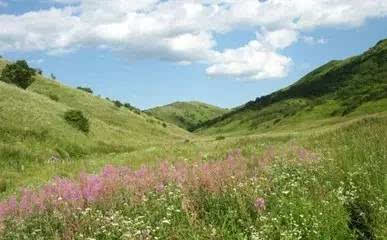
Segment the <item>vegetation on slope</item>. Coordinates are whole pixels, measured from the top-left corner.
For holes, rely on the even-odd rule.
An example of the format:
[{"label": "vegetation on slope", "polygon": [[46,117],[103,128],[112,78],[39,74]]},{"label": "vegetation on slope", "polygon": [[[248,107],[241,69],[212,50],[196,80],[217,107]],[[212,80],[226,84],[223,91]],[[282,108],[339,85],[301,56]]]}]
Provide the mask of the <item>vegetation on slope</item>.
[{"label": "vegetation on slope", "polygon": [[188,130],[192,130],[197,126],[209,120],[220,116],[228,111],[228,110],[207,104],[199,102],[176,102],[171,104],[163,106],[150,109],[145,111],[155,117],[164,121],[172,123],[180,127]]},{"label": "vegetation on slope", "polygon": [[[12,189],[20,181],[27,181],[27,176],[36,177],[40,174],[37,168],[43,168],[61,162],[69,162],[92,155],[97,156],[115,153],[126,153],[145,148],[165,140],[173,141],[186,138],[187,133],[181,129],[173,126],[164,127],[162,122],[145,114],[137,114],[126,108],[118,108],[111,102],[88,93],[64,86],[58,82],[45,78],[40,75],[35,75],[33,84],[24,90],[13,85],[0,82],[0,169],[0,181],[5,178],[9,184],[8,189]],[[77,117],[77,126],[68,121],[69,117],[65,114],[72,111],[81,112],[83,118]],[[53,176],[54,171],[45,177]],[[79,130],[84,130],[87,134]]]},{"label": "vegetation on slope", "polygon": [[230,153],[224,160],[187,163],[179,162],[175,164],[163,163],[155,167],[143,167],[137,170],[107,166],[100,175],[81,175],[79,180],[59,179],[37,190],[22,192],[20,196],[0,202],[0,217],[3,227],[0,231],[0,239],[145,239],[322,239],[383,240],[387,233],[387,192],[386,169],[387,157],[387,117],[371,117],[327,133],[296,138],[289,142],[265,145],[267,139],[245,138],[228,142],[241,149]]},{"label": "vegetation on slope", "polygon": [[387,94],[387,40],[383,40],[364,54],[341,61],[332,61],[310,73],[294,84],[289,87],[266,96],[260,97],[248,103],[243,107],[200,125],[202,131],[209,133],[216,133],[239,131],[253,132],[275,130],[287,125],[293,128],[299,123],[303,123],[307,120],[314,123],[325,121],[338,122],[342,117],[361,114],[365,109],[360,106],[367,106],[367,113],[377,112],[385,110]]},{"label": "vegetation on slope", "polygon": [[[378,62],[379,58],[385,59],[386,40],[364,55],[339,62],[333,62],[315,71],[287,89],[257,100],[213,123],[206,133],[234,132],[235,136],[204,135],[196,137],[170,125],[165,128],[161,122],[143,114],[138,114],[87,93],[62,86],[56,82],[37,76],[35,82],[26,91],[0,82],[0,121],[10,130],[0,132],[0,154],[16,148],[18,154],[1,156],[0,193],[4,191],[0,205],[0,239],[230,239],[332,239],[375,240],[384,239],[387,234],[387,118],[386,111],[387,101],[382,90],[385,85],[385,61]],[[73,110],[79,110],[90,122],[90,131],[87,135],[65,121],[64,113]],[[60,176],[49,183],[11,194],[14,187],[46,182],[54,176]],[[71,158],[48,158],[53,148],[56,154],[59,148],[64,149]],[[304,85],[323,87],[322,93],[302,90]],[[135,166],[135,168],[106,166],[101,174],[95,174],[106,164]],[[354,108],[346,105],[350,98],[362,100]],[[331,84],[328,76],[336,71],[336,82]],[[261,134],[245,136],[239,133],[249,133],[253,130]],[[77,157],[73,148],[82,150],[81,158]],[[169,161],[160,164],[160,159]],[[369,67],[373,72],[367,73]]]}]

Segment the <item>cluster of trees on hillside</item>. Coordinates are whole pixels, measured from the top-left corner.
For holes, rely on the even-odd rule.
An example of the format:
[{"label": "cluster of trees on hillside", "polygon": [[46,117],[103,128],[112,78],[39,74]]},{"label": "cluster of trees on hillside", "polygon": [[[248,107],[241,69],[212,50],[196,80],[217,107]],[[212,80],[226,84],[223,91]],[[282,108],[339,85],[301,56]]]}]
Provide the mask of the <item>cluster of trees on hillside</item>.
[{"label": "cluster of trees on hillside", "polygon": [[121,101],[117,100],[113,100],[107,97],[106,96],[106,100],[110,101],[111,102],[118,108],[124,107],[135,113],[140,115],[142,112],[141,110],[133,106],[129,103],[122,103]]}]

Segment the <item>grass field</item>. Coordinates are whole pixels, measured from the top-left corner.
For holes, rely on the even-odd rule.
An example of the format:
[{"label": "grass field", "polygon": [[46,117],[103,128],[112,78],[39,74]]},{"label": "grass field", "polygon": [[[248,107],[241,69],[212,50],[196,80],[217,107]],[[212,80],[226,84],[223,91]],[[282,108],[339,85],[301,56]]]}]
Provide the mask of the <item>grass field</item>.
[{"label": "grass field", "polygon": [[[347,105],[346,93],[334,91],[318,97],[293,97],[295,93],[299,94],[297,85],[284,95],[280,92],[257,100],[222,116],[192,133],[151,116],[115,106],[112,102],[82,91],[67,87],[56,81],[37,75],[34,83],[25,91],[0,81],[0,239],[74,239],[78,240],[159,239],[252,239],[324,239],[383,240],[387,234],[387,101],[383,94],[384,79],[368,82],[361,93],[357,92],[350,99],[371,95],[377,98],[363,97],[355,105]],[[360,66],[357,58],[330,63],[302,79],[298,84],[325,84],[321,79],[345,66],[358,70],[365,76],[362,71],[375,60],[368,52],[360,57]],[[69,110],[79,110],[90,120],[90,131],[86,134],[65,121],[64,114]],[[340,79],[348,85],[363,83],[351,73],[349,78]],[[381,42],[374,50],[379,57],[385,43]],[[377,72],[381,76],[386,73],[383,69]],[[6,63],[0,60],[0,69]]]}]

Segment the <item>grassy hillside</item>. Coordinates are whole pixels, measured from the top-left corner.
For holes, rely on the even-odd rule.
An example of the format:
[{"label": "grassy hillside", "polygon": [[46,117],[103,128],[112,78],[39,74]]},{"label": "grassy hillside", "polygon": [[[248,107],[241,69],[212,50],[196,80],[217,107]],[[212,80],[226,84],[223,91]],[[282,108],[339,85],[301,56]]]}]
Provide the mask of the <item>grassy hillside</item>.
[{"label": "grassy hillside", "polygon": [[[0,82],[0,236],[0,240],[31,239],[218,239],[301,239],[312,240],[317,239],[384,240],[387,233],[387,143],[386,54],[387,42],[383,41],[363,55],[342,61],[334,61],[316,70],[288,88],[258,99],[215,120],[203,124],[202,135],[191,134],[172,124],[166,124],[147,115],[116,107],[113,103],[38,76],[33,84],[26,91]],[[79,109],[91,120],[90,134],[84,134],[64,121],[63,114],[69,109]],[[17,191],[26,185],[30,190]]]},{"label": "grassy hillside", "polygon": [[291,86],[266,96],[260,97],[248,103],[244,107],[202,124],[199,132],[216,134],[233,133],[250,133],[276,131],[290,131],[308,129],[344,122],[356,116],[386,111],[387,107],[387,40],[383,40],[362,55],[339,61],[332,61],[310,73]]},{"label": "grassy hillside", "polygon": [[[5,178],[9,183],[16,184],[16,178],[22,178],[29,174],[38,175],[37,168],[87,157],[88,155],[99,156],[110,154],[126,153],[146,148],[162,141],[169,141],[173,142],[187,137],[188,133],[172,124],[165,125],[160,121],[145,114],[137,114],[123,107],[119,108],[109,101],[63,85],[58,82],[37,75],[34,82],[26,91],[0,81],[0,168],[5,170],[0,172],[0,182]],[[65,121],[64,116],[65,112],[72,109],[79,110],[90,120],[90,132],[85,134]],[[4,61],[0,61],[0,68],[4,65]]]},{"label": "grassy hillside", "polygon": [[217,117],[229,111],[224,109],[211,105],[199,102],[176,102],[171,104],[163,106],[150,109],[146,111],[148,113],[157,118],[174,124],[182,128],[189,130],[193,128],[197,125]]}]

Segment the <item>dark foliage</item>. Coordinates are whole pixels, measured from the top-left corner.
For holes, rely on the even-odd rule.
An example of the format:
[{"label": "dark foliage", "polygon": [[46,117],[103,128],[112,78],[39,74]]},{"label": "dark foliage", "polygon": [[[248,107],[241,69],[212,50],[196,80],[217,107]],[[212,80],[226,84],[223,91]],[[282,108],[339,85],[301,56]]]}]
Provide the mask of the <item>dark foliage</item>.
[{"label": "dark foliage", "polygon": [[17,86],[23,89],[25,89],[32,84],[34,80],[33,77],[35,74],[35,70],[29,67],[26,61],[24,60],[20,60],[15,63],[12,64],[8,64],[4,69],[1,75],[0,80],[7,83],[16,85]]},{"label": "dark foliage", "polygon": [[218,141],[224,140],[227,138],[224,136],[217,136],[216,139]]},{"label": "dark foliage", "polygon": [[85,87],[77,87],[77,89],[88,93],[93,94],[93,90],[91,88]]},{"label": "dark foliage", "polygon": [[142,111],[139,109],[135,107],[128,103],[125,103],[123,106],[128,109],[132,111],[137,114],[141,114]]},{"label": "dark foliage", "polygon": [[119,108],[123,106],[123,105],[120,101],[116,100],[112,102],[114,103],[114,105]]},{"label": "dark foliage", "polygon": [[75,110],[70,110],[66,112],[64,116],[65,119],[68,123],[82,131],[82,132],[87,133],[89,132],[89,120],[85,117],[81,111]]},{"label": "dark foliage", "polygon": [[51,93],[50,95],[49,93],[49,98],[52,100],[57,102],[58,100],[59,102],[59,97],[56,95]]}]

